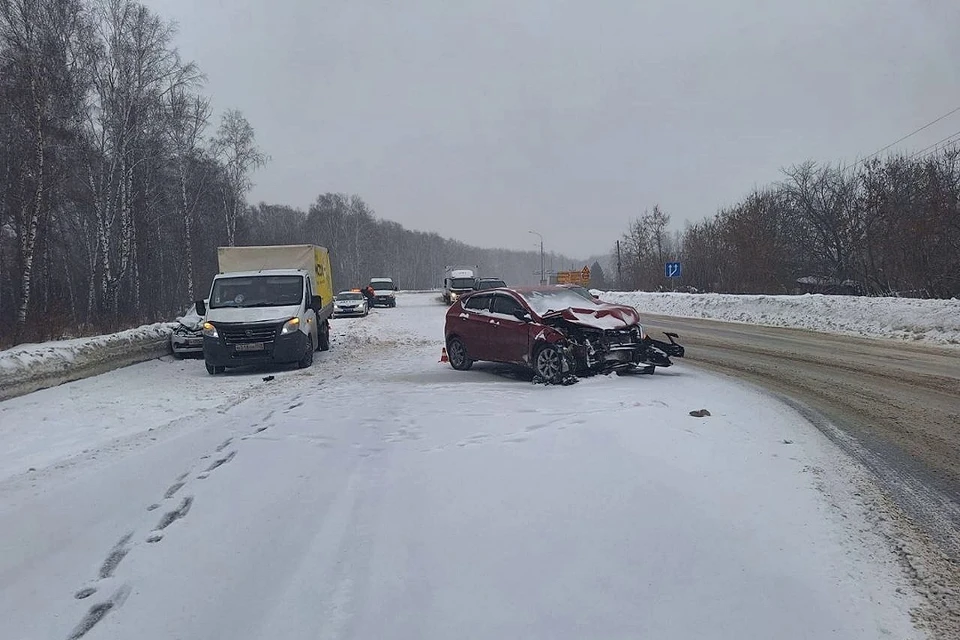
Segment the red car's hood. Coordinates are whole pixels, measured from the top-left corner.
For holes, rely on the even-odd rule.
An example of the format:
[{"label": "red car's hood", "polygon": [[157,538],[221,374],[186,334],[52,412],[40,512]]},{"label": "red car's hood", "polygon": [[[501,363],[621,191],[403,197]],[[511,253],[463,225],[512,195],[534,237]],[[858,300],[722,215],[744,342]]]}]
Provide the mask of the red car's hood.
[{"label": "red car's hood", "polygon": [[602,330],[621,329],[633,326],[640,322],[639,314],[634,308],[626,306],[609,304],[603,304],[588,308],[571,307],[560,311],[550,313],[544,316],[545,320],[560,318],[574,324]]}]

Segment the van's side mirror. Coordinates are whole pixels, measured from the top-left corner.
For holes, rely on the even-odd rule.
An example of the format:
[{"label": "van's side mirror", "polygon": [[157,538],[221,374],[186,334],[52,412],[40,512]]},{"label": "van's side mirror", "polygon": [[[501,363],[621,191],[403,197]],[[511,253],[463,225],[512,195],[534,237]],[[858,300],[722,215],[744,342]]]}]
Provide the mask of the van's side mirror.
[{"label": "van's side mirror", "polygon": [[206,315],[207,310],[205,304],[203,300],[198,300],[194,302],[195,308],[197,314],[202,317]]},{"label": "van's side mirror", "polygon": [[323,307],[322,297],[318,295],[314,295],[311,299],[311,307],[316,311],[320,311]]},{"label": "van's side mirror", "polygon": [[394,291],[397,292],[399,291],[399,289],[398,285],[395,285],[394,287]]},{"label": "van's side mirror", "polygon": [[518,320],[525,322],[530,322],[532,319],[530,315],[526,310],[522,309],[514,309],[513,314]]}]

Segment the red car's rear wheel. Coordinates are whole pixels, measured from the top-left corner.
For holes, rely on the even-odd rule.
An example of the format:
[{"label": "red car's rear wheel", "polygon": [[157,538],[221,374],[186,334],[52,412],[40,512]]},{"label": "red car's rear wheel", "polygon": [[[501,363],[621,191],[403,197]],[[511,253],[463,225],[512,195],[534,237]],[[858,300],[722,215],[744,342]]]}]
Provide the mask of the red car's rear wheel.
[{"label": "red car's rear wheel", "polygon": [[456,337],[451,337],[448,342],[447,349],[449,361],[452,367],[457,370],[465,371],[471,368],[474,362],[468,357],[465,346],[460,338]]}]

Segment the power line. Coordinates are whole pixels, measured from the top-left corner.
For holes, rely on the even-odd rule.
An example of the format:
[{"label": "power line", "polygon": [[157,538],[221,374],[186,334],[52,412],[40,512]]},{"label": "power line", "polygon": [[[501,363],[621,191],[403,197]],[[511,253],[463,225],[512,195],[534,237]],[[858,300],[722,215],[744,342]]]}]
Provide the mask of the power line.
[{"label": "power line", "polygon": [[920,156],[920,160],[935,154],[943,147],[945,147],[951,142],[956,142],[960,137],[960,130],[935,143],[910,155],[908,159],[912,160]]},{"label": "power line", "polygon": [[863,159],[860,163],[864,163],[896,145],[906,140],[920,132],[940,122],[950,116],[960,111],[960,105],[947,113],[922,126],[893,142],[889,144]]}]

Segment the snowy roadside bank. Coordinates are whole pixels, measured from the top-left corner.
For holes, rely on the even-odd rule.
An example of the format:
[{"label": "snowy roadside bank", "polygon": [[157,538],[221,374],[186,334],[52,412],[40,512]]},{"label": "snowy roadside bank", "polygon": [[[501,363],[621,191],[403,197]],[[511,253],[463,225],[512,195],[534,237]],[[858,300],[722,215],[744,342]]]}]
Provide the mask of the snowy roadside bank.
[{"label": "snowy roadside bank", "polygon": [[600,295],[603,300],[637,307],[643,313],[706,319],[809,330],[867,337],[898,339],[943,346],[960,346],[960,300],[926,300],[902,298],[879,298],[848,296],[806,295],[790,296],[629,292],[605,292]]},{"label": "snowy roadside bank", "polygon": [[112,370],[163,356],[170,353],[169,337],[172,325],[168,323],[156,323],[112,334],[33,344],[22,344],[0,352],[0,401],[23,395],[38,390],[104,373]]}]

